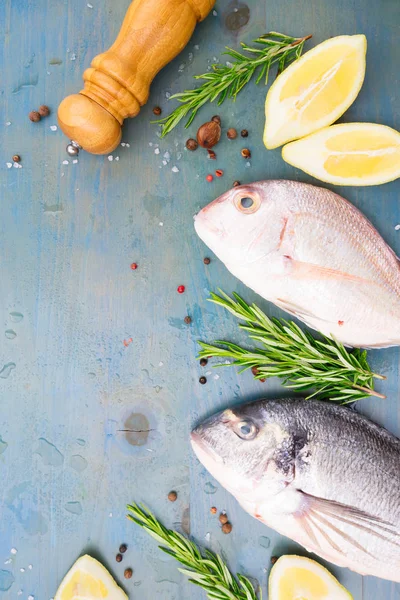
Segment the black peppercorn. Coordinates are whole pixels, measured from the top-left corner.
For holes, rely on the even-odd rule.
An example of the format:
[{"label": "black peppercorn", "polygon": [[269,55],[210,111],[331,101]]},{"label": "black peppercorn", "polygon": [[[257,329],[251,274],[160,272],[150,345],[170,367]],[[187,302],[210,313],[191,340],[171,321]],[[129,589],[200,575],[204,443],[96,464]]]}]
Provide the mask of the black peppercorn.
[{"label": "black peppercorn", "polygon": [[124,554],[127,550],[127,545],[125,544],[121,544],[119,548],[119,552],[122,554]]},{"label": "black peppercorn", "polygon": [[191,138],[189,138],[186,142],[186,148],[191,151],[193,151],[197,149],[198,147],[198,143],[195,139]]},{"label": "black peppercorn", "polygon": [[207,365],[208,361],[206,358],[201,358],[200,361],[200,366],[204,367],[205,366]]},{"label": "black peppercorn", "polygon": [[162,111],[160,107],[159,106],[155,106],[153,109],[153,114],[157,116],[161,115]]},{"label": "black peppercorn", "polygon": [[204,383],[205,385],[207,381],[206,377],[202,376],[199,379],[200,384],[204,385]]},{"label": "black peppercorn", "polygon": [[210,258],[206,257],[203,259],[203,263],[207,265],[209,265],[211,261]]},{"label": "black peppercorn", "polygon": [[117,562],[121,562],[123,559],[122,554],[118,553],[116,556],[116,560]]},{"label": "black peppercorn", "polygon": [[241,132],[241,137],[246,138],[247,138],[249,134],[248,131],[249,130],[243,129]]}]

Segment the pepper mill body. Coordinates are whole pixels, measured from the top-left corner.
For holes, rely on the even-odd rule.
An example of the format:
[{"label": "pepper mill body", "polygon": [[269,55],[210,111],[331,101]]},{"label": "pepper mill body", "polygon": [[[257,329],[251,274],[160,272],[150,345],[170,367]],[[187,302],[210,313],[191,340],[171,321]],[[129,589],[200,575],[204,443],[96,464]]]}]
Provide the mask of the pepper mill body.
[{"label": "pepper mill body", "polygon": [[84,73],[84,89],[78,94],[70,95],[62,101],[58,110],[59,125],[65,134],[78,146],[94,154],[104,154],[113,151],[121,140],[121,127],[125,118],[136,116],[148,98],[151,83],[156,74],[186,46],[197,23],[205,18],[213,7],[215,0],[134,0],[129,7],[118,36],[113,45],[105,52],[95,57],[90,66]]}]

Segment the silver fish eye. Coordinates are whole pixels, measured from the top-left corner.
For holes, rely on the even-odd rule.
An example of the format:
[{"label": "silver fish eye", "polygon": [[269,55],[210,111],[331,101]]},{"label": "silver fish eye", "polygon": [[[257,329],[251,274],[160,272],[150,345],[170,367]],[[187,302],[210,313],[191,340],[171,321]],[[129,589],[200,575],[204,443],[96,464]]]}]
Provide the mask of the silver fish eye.
[{"label": "silver fish eye", "polygon": [[235,429],[235,433],[242,439],[246,441],[252,440],[256,437],[258,433],[258,428],[252,421],[244,420],[236,424]]},{"label": "silver fish eye", "polygon": [[254,201],[252,198],[248,197],[242,197],[240,201],[242,207],[246,209],[252,207],[254,203]]}]

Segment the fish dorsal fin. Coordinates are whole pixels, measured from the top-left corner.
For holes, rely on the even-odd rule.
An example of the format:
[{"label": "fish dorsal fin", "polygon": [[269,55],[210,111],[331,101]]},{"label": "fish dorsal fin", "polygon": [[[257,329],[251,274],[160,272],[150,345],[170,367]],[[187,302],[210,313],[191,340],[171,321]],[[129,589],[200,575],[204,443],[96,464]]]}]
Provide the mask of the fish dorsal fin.
[{"label": "fish dorsal fin", "polygon": [[303,528],[310,541],[317,551],[326,543],[333,550],[343,555],[347,554],[346,548],[361,551],[366,554],[370,554],[367,548],[358,542],[356,533],[366,533],[400,548],[400,533],[398,527],[379,518],[361,510],[338,502],[320,498],[298,491],[302,498],[301,513],[296,518]]}]

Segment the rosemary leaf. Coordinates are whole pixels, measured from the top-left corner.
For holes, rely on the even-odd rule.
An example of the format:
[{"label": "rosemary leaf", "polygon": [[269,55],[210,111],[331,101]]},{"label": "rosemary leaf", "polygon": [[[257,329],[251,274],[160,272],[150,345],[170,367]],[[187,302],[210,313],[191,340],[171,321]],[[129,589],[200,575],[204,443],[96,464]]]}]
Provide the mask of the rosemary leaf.
[{"label": "rosemary leaf", "polygon": [[[233,360],[232,364],[239,367],[241,373],[252,368],[256,379],[264,379],[275,376],[283,379],[283,385],[298,391],[310,391],[308,398],[316,397],[346,404],[370,396],[386,398],[374,390],[374,379],[386,379],[381,375],[373,373],[368,363],[366,351],[357,349],[349,351],[338,341],[321,335],[322,340],[314,338],[310,332],[302,330],[296,323],[282,319],[270,318],[255,305],[248,305],[241,297],[234,293],[232,299],[222,291],[221,296],[211,293],[210,301],[225,308],[244,323],[238,326],[248,333],[250,339],[260,343],[261,347],[246,349],[230,342],[218,340],[212,344],[199,342],[202,349],[198,357],[216,357]],[[215,366],[227,366],[225,362]]]},{"label": "rosemary leaf", "polygon": [[264,78],[267,85],[271,65],[278,64],[278,74],[284,70],[289,64],[301,56],[305,43],[311,36],[296,38],[275,32],[269,32],[253,41],[261,47],[253,47],[241,42],[241,47],[248,55],[227,47],[225,54],[232,58],[235,62],[224,65],[220,63],[213,64],[210,71],[194,77],[205,81],[199,87],[172,95],[169,99],[176,99],[180,104],[167,116],[154,122],[162,125],[161,137],[166,136],[183,118],[188,117],[185,127],[189,127],[199,110],[205,103],[217,101],[218,106],[227,98],[235,100],[237,95],[259,70],[256,80],[256,85]]},{"label": "rosemary leaf", "polygon": [[141,506],[134,503],[126,508],[129,510],[128,518],[144,529],[161,544],[160,549],[170,555],[187,568],[179,568],[179,571],[188,576],[191,583],[198,585],[206,591],[208,598],[216,600],[262,600],[261,589],[256,592],[248,577],[238,574],[237,579],[232,575],[227,566],[219,555],[209,550],[201,552],[196,544],[179,533],[164,527],[147,507]]}]

